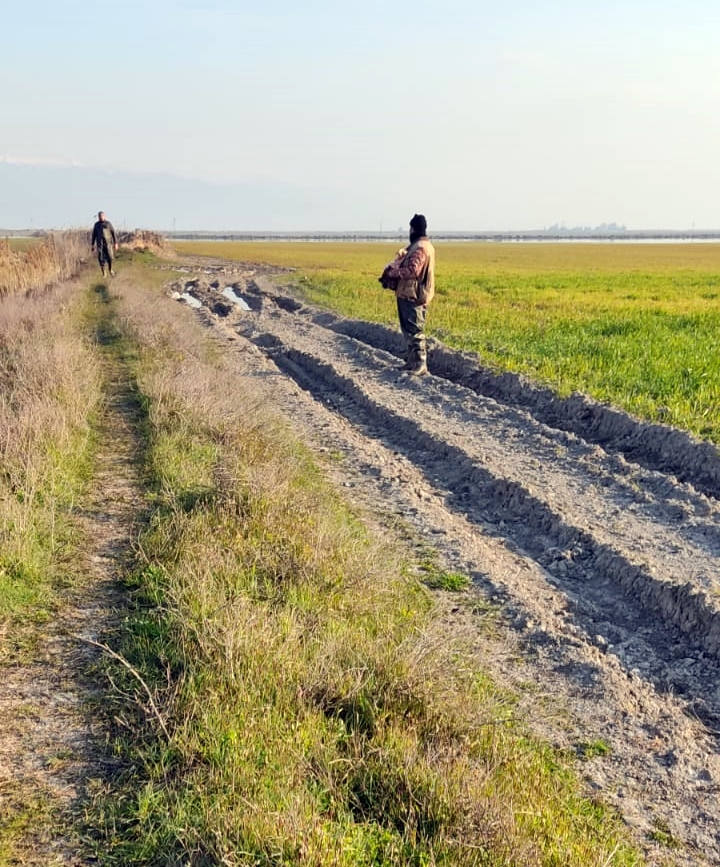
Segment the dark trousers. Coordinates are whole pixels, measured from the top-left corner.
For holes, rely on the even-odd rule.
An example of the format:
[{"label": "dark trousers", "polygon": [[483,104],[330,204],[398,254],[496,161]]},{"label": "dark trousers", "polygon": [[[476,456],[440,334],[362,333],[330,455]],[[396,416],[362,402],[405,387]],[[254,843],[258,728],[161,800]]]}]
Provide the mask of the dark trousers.
[{"label": "dark trousers", "polygon": [[98,249],[98,261],[100,266],[103,271],[106,267],[110,270],[112,270],[113,260],[113,249],[102,245]]},{"label": "dark trousers", "polygon": [[425,362],[427,357],[426,340],[424,332],[427,310],[427,305],[418,305],[397,297],[397,304],[400,327],[405,340],[409,359],[413,358],[418,361]]}]

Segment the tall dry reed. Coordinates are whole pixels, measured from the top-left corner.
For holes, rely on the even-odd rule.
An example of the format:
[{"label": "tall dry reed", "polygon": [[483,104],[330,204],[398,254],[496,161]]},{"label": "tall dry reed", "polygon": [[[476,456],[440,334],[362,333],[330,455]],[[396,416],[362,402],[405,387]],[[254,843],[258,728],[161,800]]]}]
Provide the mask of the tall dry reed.
[{"label": "tall dry reed", "polygon": [[0,240],[0,298],[18,294],[30,294],[43,291],[52,285],[75,275],[80,265],[88,256],[89,241],[86,233],[79,231],[68,231],[48,235],[42,242],[24,251],[13,250],[8,240]]}]

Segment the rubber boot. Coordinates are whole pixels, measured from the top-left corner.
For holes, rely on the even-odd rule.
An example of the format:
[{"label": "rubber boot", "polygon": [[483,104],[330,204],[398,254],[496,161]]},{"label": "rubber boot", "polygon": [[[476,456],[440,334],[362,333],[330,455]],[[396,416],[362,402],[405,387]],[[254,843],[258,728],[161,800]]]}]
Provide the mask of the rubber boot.
[{"label": "rubber boot", "polygon": [[424,346],[418,347],[417,346],[413,348],[409,361],[408,371],[411,375],[420,376],[426,375],[428,371],[426,359],[426,351]]},{"label": "rubber boot", "polygon": [[400,370],[408,371],[412,366],[413,352],[412,346],[410,341],[406,336],[405,341],[405,348],[401,356],[404,360],[402,365],[400,366]]}]

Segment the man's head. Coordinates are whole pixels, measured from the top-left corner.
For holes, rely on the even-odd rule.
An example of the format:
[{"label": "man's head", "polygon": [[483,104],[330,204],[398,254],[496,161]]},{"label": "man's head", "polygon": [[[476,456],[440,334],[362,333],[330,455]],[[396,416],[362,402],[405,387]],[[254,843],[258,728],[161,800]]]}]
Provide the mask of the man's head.
[{"label": "man's head", "polygon": [[99,211],[98,214],[98,218],[100,221],[104,221],[105,219],[105,215],[104,211]]},{"label": "man's head", "polygon": [[427,231],[427,222],[425,216],[421,214],[415,214],[410,221],[410,237],[411,241],[418,238],[426,236]]}]

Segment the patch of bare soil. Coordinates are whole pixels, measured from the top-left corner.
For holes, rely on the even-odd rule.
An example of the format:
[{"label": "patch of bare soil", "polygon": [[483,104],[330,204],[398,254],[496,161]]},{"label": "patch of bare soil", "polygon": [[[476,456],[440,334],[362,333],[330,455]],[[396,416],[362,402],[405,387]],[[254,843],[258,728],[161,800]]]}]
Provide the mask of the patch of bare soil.
[{"label": "patch of bare soil", "polygon": [[437,596],[449,628],[472,637],[484,667],[521,696],[521,711],[537,733],[578,756],[578,769],[589,789],[620,810],[652,865],[720,865],[720,465],[717,448],[667,426],[647,424],[578,394],[565,401],[515,375],[488,372],[473,358],[433,342],[429,354],[430,375],[419,380],[400,371],[401,339],[397,331],[319,311],[273,283],[270,269],[188,261],[188,274],[168,288],[177,298],[200,303],[187,314],[200,316],[236,359],[238,374],[254,376],[304,440],[327,458],[328,473],[390,533],[412,527],[419,544],[433,546],[445,568],[472,576],[476,607],[498,609],[493,631],[460,597]]},{"label": "patch of bare soil", "polygon": [[103,445],[99,457],[99,471],[92,491],[76,515],[84,538],[84,560],[78,564],[67,602],[45,628],[40,653],[31,661],[3,667],[0,688],[0,811],[2,819],[24,814],[30,825],[22,834],[23,848],[20,860],[9,862],[27,865],[70,865],[76,867],[97,863],[88,857],[76,830],[84,804],[109,771],[103,717],[96,711],[103,692],[91,672],[100,652],[92,643],[106,640],[125,605],[118,578],[131,551],[132,529],[137,512],[139,486],[135,466],[136,443],[127,396],[119,384],[108,404],[102,435]]}]

